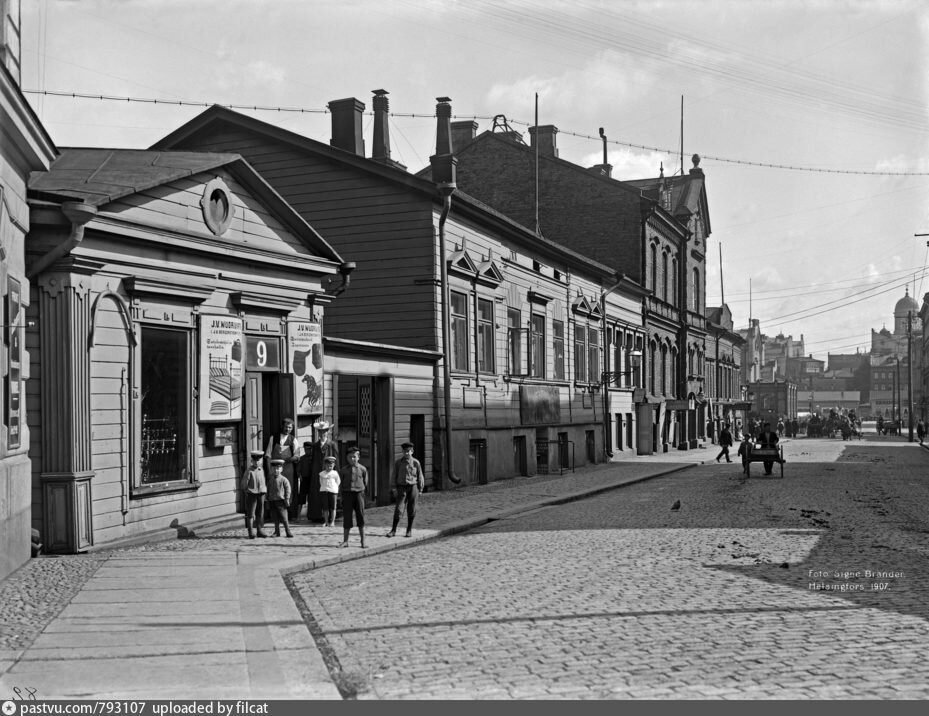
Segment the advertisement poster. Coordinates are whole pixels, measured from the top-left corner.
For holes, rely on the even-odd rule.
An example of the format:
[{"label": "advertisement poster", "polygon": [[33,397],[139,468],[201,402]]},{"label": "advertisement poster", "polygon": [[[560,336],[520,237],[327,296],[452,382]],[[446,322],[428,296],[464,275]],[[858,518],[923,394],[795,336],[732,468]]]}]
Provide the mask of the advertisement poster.
[{"label": "advertisement poster", "polygon": [[8,360],[5,395],[6,403],[4,407],[5,421],[8,433],[7,438],[7,449],[18,449],[21,444],[22,405],[21,394],[21,362],[22,358],[21,343],[22,337],[20,327],[21,300],[20,283],[11,277],[8,281],[8,292],[5,298],[5,314],[4,318],[5,332],[5,341],[8,347],[7,356]]},{"label": "advertisement poster", "polygon": [[323,411],[323,364],[321,330],[321,324],[309,322],[289,322],[288,327],[288,348],[290,355],[290,364],[296,390],[296,412],[298,416],[320,415]]},{"label": "advertisement poster", "polygon": [[241,318],[215,315],[203,315],[200,319],[199,384],[199,421],[204,422],[227,422],[241,419],[243,375],[243,322]]}]

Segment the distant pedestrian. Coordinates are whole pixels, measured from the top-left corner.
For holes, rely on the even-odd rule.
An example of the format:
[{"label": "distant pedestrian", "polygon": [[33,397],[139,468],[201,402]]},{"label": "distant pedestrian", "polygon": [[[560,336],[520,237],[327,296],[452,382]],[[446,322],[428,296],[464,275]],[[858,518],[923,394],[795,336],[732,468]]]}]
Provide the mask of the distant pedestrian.
[{"label": "distant pedestrian", "polygon": [[720,452],[716,458],[717,464],[723,456],[725,456],[727,463],[732,463],[729,453],[729,450],[733,443],[733,438],[728,424],[725,424],[720,432],[718,442],[721,448]]},{"label": "distant pedestrian", "polygon": [[779,419],[776,428],[778,437],[780,438],[784,436],[785,426],[783,419]]},{"label": "distant pedestrian", "polygon": [[924,421],[920,418],[917,423],[916,431],[920,445],[923,445],[926,434],[926,425]]},{"label": "distant pedestrian", "polygon": [[358,527],[361,548],[366,548],[364,533],[365,500],[368,482],[368,474],[366,468],[360,464],[360,451],[357,447],[349,448],[347,456],[349,464],[340,469],[342,495],[343,525],[344,535],[340,547],[348,547],[349,535],[353,525],[353,517]]},{"label": "distant pedestrian", "polygon": [[324,524],[329,527],[334,527],[337,508],[337,501],[341,479],[339,473],[336,469],[336,459],[334,455],[324,458],[323,470],[319,473],[320,494],[322,505]]},{"label": "distant pedestrian", "polygon": [[791,420],[791,437],[796,438],[799,434],[799,421],[795,418]]},{"label": "distant pedestrian", "polygon": [[261,461],[264,456],[264,451],[251,451],[250,456],[249,466],[243,473],[240,480],[240,485],[243,495],[245,514],[245,523],[249,539],[255,539],[255,530],[257,530],[257,536],[262,538],[267,536],[262,532],[264,512],[264,505],[267,488],[266,480]]},{"label": "distant pedestrian", "polygon": [[[771,424],[767,421],[763,427],[763,431],[759,436],[758,440],[760,448],[775,448],[779,441],[777,434],[771,430]],[[772,475],[773,460],[763,460],[765,475]]]},{"label": "distant pedestrian", "polygon": [[413,455],[414,447],[411,442],[402,443],[403,455],[395,464],[392,477],[392,481],[396,492],[396,500],[392,528],[386,537],[394,537],[401,517],[401,508],[405,506],[407,517],[407,524],[406,537],[411,537],[415,514],[418,494],[424,489],[424,475],[421,464]]},{"label": "distant pedestrian", "polygon": [[884,423],[883,416],[878,416],[877,421],[877,431],[878,435],[884,435]]},{"label": "distant pedestrian", "polygon": [[279,459],[271,459],[271,476],[268,482],[268,497],[272,519],[275,527],[273,535],[277,537],[281,537],[280,526],[283,524],[287,538],[294,538],[289,525],[288,515],[292,494],[290,482],[284,474],[285,460]]},{"label": "distant pedestrian", "polygon": [[737,453],[741,460],[743,473],[748,474],[749,454],[752,444],[750,436],[747,434],[743,434],[743,439],[738,449]]}]

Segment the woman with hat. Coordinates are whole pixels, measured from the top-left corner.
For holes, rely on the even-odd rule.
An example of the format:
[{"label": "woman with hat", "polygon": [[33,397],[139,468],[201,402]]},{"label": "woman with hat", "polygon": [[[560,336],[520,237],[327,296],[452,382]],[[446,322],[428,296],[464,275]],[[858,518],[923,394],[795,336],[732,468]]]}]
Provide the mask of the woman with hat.
[{"label": "woman with hat", "polygon": [[320,490],[320,482],[319,475],[324,469],[325,459],[329,457],[335,458],[334,470],[338,471],[338,449],[330,440],[331,423],[321,419],[312,425],[316,433],[316,439],[308,450],[310,457],[307,467],[307,474],[301,475],[301,496],[307,503],[307,522],[318,522],[323,521],[323,502]]}]

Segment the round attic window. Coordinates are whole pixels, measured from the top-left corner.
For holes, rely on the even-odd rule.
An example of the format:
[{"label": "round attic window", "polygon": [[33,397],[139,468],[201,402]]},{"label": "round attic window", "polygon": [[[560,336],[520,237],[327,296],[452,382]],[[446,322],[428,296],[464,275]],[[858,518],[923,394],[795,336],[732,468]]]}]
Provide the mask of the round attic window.
[{"label": "round attic window", "polygon": [[206,184],[200,203],[205,223],[213,234],[220,236],[229,228],[233,215],[233,207],[229,190],[221,178],[215,178]]}]

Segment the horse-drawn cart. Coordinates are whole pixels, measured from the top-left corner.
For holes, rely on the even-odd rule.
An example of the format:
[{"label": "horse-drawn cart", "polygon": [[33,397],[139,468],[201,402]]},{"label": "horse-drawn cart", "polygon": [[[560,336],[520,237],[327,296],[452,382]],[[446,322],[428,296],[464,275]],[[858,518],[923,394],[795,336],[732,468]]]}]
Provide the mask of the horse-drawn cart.
[{"label": "horse-drawn cart", "polygon": [[783,455],[783,447],[779,445],[772,447],[758,447],[749,442],[747,453],[743,458],[746,476],[750,477],[751,462],[767,462],[780,464],[780,477],[783,478],[783,474],[785,461]]}]

